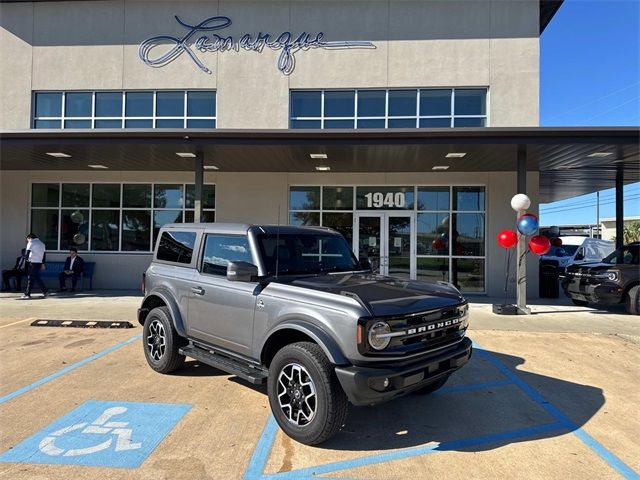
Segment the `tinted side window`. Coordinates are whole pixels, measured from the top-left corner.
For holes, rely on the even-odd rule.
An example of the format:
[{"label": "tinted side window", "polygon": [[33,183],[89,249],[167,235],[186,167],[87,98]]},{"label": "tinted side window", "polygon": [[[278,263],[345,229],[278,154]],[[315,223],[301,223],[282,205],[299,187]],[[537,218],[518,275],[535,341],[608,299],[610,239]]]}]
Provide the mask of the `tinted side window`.
[{"label": "tinted side window", "polygon": [[190,264],[192,258],[196,237],[196,232],[185,232],[165,231],[161,236],[156,259],[160,260],[185,264]]},{"label": "tinted side window", "polygon": [[203,273],[226,276],[228,263],[234,261],[241,261],[253,263],[249,245],[247,237],[235,235],[218,235],[212,234],[206,236],[206,240],[202,268]]}]

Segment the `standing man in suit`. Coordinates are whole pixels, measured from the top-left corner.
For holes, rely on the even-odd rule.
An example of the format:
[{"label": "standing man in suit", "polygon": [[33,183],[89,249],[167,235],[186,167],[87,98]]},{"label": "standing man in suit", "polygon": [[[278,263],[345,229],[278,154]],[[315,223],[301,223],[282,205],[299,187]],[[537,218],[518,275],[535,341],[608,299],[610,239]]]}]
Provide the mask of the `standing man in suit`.
[{"label": "standing man in suit", "polygon": [[26,249],[22,249],[20,256],[16,258],[16,262],[13,269],[3,270],[2,275],[3,285],[2,290],[5,291],[10,289],[10,282],[9,282],[12,277],[15,277],[16,285],[16,291],[22,291],[22,277],[27,275],[27,263],[25,257]]},{"label": "standing man in suit", "polygon": [[34,233],[31,233],[26,236],[27,244],[25,254],[25,258],[28,264],[27,290],[26,290],[20,299],[24,300],[31,299],[31,292],[35,282],[43,293],[43,298],[47,297],[49,293],[40,276],[41,271],[44,269],[44,265],[46,252],[46,248],[44,244]]},{"label": "standing man in suit", "polygon": [[74,292],[76,287],[77,281],[84,269],[84,261],[77,253],[77,247],[70,247],[69,255],[65,261],[63,272],[59,273],[60,290],[61,292],[66,291],[66,278],[71,276],[72,287],[70,292]]}]

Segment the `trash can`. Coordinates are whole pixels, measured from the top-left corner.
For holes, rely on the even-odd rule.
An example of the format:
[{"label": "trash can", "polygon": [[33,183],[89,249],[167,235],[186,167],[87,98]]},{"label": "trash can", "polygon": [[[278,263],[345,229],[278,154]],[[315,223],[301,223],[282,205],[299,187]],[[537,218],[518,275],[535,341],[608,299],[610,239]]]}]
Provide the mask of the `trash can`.
[{"label": "trash can", "polygon": [[539,294],[541,298],[559,298],[559,268],[555,263],[551,262],[540,262],[539,283]]}]

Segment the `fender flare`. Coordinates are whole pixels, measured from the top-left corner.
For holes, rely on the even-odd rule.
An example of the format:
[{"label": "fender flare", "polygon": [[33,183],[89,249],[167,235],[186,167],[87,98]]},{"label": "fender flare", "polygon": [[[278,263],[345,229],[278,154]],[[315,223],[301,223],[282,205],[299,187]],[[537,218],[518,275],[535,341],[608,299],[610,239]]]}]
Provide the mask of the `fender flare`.
[{"label": "fender flare", "polygon": [[290,320],[277,325],[277,327],[269,332],[261,348],[261,357],[265,347],[274,334],[285,329],[294,330],[301,332],[313,339],[321,348],[331,363],[335,365],[346,365],[351,363],[345,356],[335,340],[324,330],[316,325],[304,320]]},{"label": "fender flare", "polygon": [[170,312],[176,332],[182,337],[186,337],[186,331],[182,317],[176,301],[170,293],[162,290],[155,290],[147,295],[143,302],[143,308],[148,299],[155,297],[159,298],[166,305]]}]

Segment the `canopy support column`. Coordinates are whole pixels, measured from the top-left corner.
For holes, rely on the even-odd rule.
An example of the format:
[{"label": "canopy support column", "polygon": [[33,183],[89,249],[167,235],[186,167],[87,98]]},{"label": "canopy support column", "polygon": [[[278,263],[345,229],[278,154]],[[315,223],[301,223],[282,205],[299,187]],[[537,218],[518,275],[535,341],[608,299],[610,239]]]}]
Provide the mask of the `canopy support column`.
[{"label": "canopy support column", "polygon": [[623,191],[624,183],[623,169],[619,167],[616,172],[615,191],[615,206],[616,228],[616,248],[619,249],[624,245],[624,189]]},{"label": "canopy support column", "polygon": [[202,201],[204,177],[204,153],[200,151],[196,153],[195,162],[195,177],[194,200],[194,223],[202,223]]},{"label": "canopy support column", "polygon": [[[525,235],[519,235],[517,246],[516,282],[516,294],[518,314],[530,314],[531,312],[527,305],[527,301],[526,262],[527,244]],[[517,193],[527,194],[527,150],[526,145],[518,145],[517,150]],[[518,216],[524,213],[523,211],[517,213]]]}]

